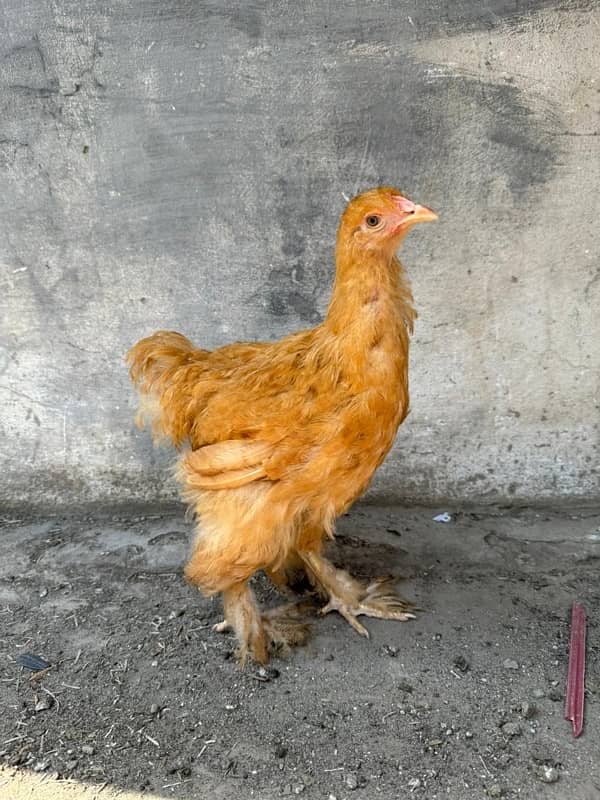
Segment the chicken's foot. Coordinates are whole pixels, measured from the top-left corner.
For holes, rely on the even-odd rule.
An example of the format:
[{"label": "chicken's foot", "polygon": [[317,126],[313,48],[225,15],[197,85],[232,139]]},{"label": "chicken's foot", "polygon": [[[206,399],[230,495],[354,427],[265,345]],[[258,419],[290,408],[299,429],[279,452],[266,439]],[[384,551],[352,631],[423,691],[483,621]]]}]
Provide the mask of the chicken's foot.
[{"label": "chicken's foot", "polygon": [[415,618],[413,605],[399,596],[395,591],[390,578],[382,578],[374,580],[365,586],[346,572],[333,566],[329,561],[313,552],[302,552],[301,557],[320,588],[325,592],[329,599],[327,603],[321,610],[321,615],[336,610],[361,635],[369,638],[368,630],[358,621],[357,617],[363,615],[377,618],[404,621]]}]

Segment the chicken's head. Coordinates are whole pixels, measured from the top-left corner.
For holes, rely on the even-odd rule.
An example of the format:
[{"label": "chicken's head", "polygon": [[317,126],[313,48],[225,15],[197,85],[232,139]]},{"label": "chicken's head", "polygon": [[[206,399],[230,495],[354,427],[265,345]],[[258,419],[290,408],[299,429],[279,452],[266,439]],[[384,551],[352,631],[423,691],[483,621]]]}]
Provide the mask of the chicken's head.
[{"label": "chicken's head", "polygon": [[437,216],[431,209],[414,203],[393,187],[381,187],[364,192],[352,199],[348,204],[342,216],[339,234],[345,241],[346,245],[355,245],[370,250],[379,250],[393,254],[410,228],[417,223],[437,220]]}]

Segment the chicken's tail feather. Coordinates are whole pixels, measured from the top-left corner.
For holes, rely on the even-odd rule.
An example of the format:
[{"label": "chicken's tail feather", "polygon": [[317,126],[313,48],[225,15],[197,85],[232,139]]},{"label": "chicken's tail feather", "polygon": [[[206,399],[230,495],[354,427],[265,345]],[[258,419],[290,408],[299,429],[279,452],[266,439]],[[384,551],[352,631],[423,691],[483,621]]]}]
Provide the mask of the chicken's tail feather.
[{"label": "chicken's tail feather", "polygon": [[150,426],[155,441],[167,438],[171,440],[176,446],[182,444],[189,435],[189,415],[183,412],[183,407],[186,402],[185,392],[178,392],[178,403],[174,403],[171,395],[169,403],[165,402],[165,394],[176,384],[185,384],[185,366],[198,361],[206,351],[195,349],[192,343],[183,335],[172,331],[159,331],[137,342],[126,355],[130,377],[140,393],[140,403],[136,420],[139,427]]}]

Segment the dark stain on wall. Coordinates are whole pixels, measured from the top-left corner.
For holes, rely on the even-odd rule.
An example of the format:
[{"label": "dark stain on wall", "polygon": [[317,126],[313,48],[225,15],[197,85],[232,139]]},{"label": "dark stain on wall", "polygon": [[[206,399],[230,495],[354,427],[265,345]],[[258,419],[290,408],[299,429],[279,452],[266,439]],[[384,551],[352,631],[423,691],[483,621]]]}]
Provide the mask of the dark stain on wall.
[{"label": "dark stain on wall", "polygon": [[[28,367],[39,401],[62,410],[66,398],[86,393],[90,403],[73,407],[89,436],[88,409],[99,441],[130,421],[122,402],[129,394],[121,352],[151,327],[176,326],[203,340],[272,337],[319,321],[331,288],[336,227],[347,196],[376,184],[395,184],[415,198],[436,208],[460,245],[474,226],[485,226],[491,251],[507,243],[489,222],[499,217],[523,226],[538,213],[540,196],[554,177],[570,141],[564,136],[566,111],[545,100],[543,86],[523,94],[512,80],[482,63],[470,74],[444,62],[444,47],[449,37],[495,31],[513,33],[538,24],[538,12],[554,8],[553,25],[574,11],[597,9],[597,2],[558,0],[388,0],[361,4],[351,0],[313,5],[308,13],[302,4],[211,0],[127,0],[112,3],[23,0],[4,0],[2,15],[11,25],[0,31],[0,248],[0,324],[5,306],[19,309],[18,324],[0,334],[0,341]],[[437,65],[417,61],[414,45],[434,39]],[[443,230],[442,225],[420,236],[419,260]],[[446,269],[462,268],[460,252],[447,256]],[[435,271],[438,262],[424,258],[425,267]],[[14,362],[4,355],[6,375]],[[56,486],[67,479],[55,471]],[[145,444],[139,458],[150,458]]]}]

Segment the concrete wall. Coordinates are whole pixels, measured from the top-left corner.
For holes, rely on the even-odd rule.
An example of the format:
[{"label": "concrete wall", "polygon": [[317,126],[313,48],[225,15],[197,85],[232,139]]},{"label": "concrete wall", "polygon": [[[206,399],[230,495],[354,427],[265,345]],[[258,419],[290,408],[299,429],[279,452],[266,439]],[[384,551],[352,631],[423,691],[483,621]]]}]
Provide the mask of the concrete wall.
[{"label": "concrete wall", "polygon": [[132,427],[134,401],[121,357],[133,341],[159,327],[177,328],[208,348],[234,339],[273,338],[321,320],[332,282],[332,244],[344,193],[389,182],[440,211],[440,224],[415,230],[404,250],[420,314],[412,351],[412,412],[373,487],[374,496],[422,500],[599,498],[600,230],[598,218],[600,64],[598,3],[418,0],[308,3],[181,0],[5,0],[0,9],[0,491],[7,503],[173,497],[174,488],[167,476],[170,453],[152,450],[147,436]]}]

